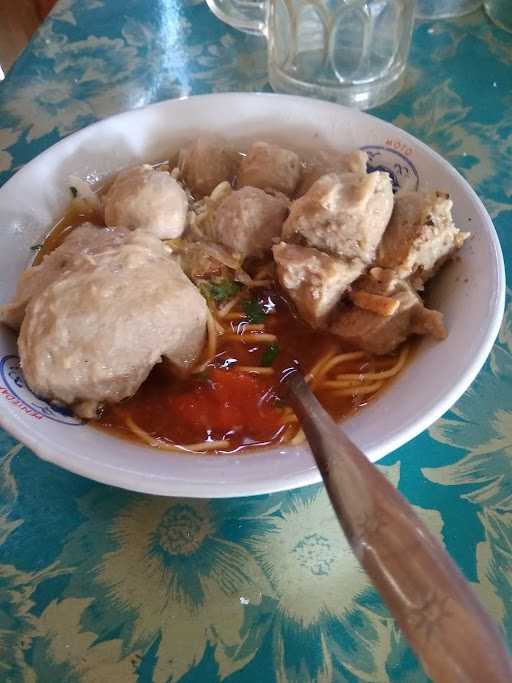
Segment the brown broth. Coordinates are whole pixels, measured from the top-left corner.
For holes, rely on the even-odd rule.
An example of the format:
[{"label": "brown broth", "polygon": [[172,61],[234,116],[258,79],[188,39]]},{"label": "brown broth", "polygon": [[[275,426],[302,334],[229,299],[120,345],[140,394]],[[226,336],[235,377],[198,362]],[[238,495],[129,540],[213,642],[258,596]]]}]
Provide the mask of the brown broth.
[{"label": "brown broth", "polygon": [[[228,439],[231,445],[228,451],[239,451],[247,448],[279,442],[285,433],[281,420],[284,403],[281,398],[283,377],[293,368],[300,368],[305,374],[323,357],[334,348],[340,353],[354,349],[343,349],[337,338],[330,334],[312,330],[297,317],[290,305],[277,289],[260,291],[259,298],[273,304],[275,312],[267,316],[265,331],[276,335],[281,350],[273,363],[274,375],[270,377],[252,377],[236,371],[236,366],[261,366],[263,353],[268,346],[245,344],[221,337],[215,360],[200,379],[194,376],[184,379],[177,379],[166,362],[157,365],[135,395],[119,404],[105,407],[96,426],[119,434],[127,438],[138,440],[127,425],[126,419],[131,418],[136,425],[152,437],[170,443],[187,444],[198,443],[211,439],[217,440]],[[239,424],[240,419],[237,401],[245,398],[232,394],[237,389],[230,383],[229,392],[224,403],[228,417],[223,416],[220,427],[216,423],[218,392],[224,390],[217,385],[219,377],[235,374],[238,382],[251,381],[258,384],[258,390],[244,399],[250,403],[244,422]],[[376,395],[334,398],[331,392],[319,390],[316,395],[334,419],[340,420],[356,412]],[[381,361],[369,357],[345,367],[349,372],[375,371]],[[185,425],[183,419],[183,400],[191,413],[201,407],[203,415],[212,414],[212,423],[187,418]],[[265,420],[263,424],[256,417],[260,405],[265,405]],[[186,402],[189,396],[193,397],[198,394],[202,396],[200,403]]]},{"label": "brown broth", "polygon": [[[215,359],[202,375],[180,378],[175,376],[169,363],[164,361],[156,366],[134,396],[116,405],[105,405],[98,421],[89,422],[92,426],[138,443],[139,439],[127,425],[129,419],[153,438],[172,444],[191,444],[212,440],[229,440],[228,452],[237,452],[280,442],[287,432],[281,421],[285,404],[281,398],[283,377],[293,368],[299,368],[306,374],[321,358],[334,349],[339,353],[353,350],[342,346],[334,335],[313,330],[298,318],[293,308],[277,287],[258,291],[258,298],[274,310],[265,319],[265,332],[277,335],[280,351],[273,364],[273,376],[254,376],[236,371],[237,365],[260,366],[267,345],[247,345],[220,337]],[[61,220],[52,228],[34,259],[34,265],[39,265],[45,256],[61,245],[74,228],[87,221],[103,227],[101,211],[88,207],[84,202],[74,200]],[[322,388],[315,390],[319,400],[334,419],[340,420],[356,412],[370,401],[388,385],[389,381],[374,394],[363,396],[334,397],[331,391]],[[347,373],[372,372],[383,367],[381,358],[368,357],[343,368]],[[206,418],[210,415],[213,421],[209,424]],[[100,190],[100,196],[109,183]],[[231,324],[236,332],[236,323]]]},{"label": "brown broth", "polygon": [[82,202],[71,202],[70,206],[65,214],[48,233],[43,242],[35,257],[32,265],[36,266],[40,264],[45,256],[49,254],[61,245],[73,230],[76,227],[86,222],[90,222],[96,225],[100,226],[104,225],[102,214],[99,210],[88,207]]}]

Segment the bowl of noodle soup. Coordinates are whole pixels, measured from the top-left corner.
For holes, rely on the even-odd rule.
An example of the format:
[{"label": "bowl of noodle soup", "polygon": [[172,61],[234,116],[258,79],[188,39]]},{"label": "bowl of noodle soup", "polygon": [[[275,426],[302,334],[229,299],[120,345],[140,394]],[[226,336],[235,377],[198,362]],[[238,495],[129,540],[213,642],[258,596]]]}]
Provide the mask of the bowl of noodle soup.
[{"label": "bowl of noodle soup", "polygon": [[[295,150],[305,158],[321,149],[344,151],[364,149],[375,169],[388,171],[395,190],[444,190],[453,198],[455,225],[473,234],[458,258],[444,268],[427,289],[427,303],[443,313],[448,335],[442,342],[425,337],[402,345],[396,353],[378,356],[340,344],[332,335],[311,330],[299,320],[276,284],[270,260],[260,259],[250,264],[236,288],[207,288],[204,293],[208,300],[207,341],[193,376],[173,384],[187,425],[164,422],[167,391],[165,363],[154,372],[135,396],[114,409],[107,408],[95,428],[69,411],[31,393],[19,365],[15,334],[0,326],[0,424],[41,457],[74,472],[105,483],[151,494],[202,497],[244,496],[283,490],[319,482],[320,477],[292,410],[281,405],[277,421],[275,410],[256,415],[250,403],[274,391],[281,377],[294,362],[299,362],[318,397],[373,462],[412,439],[445,412],[469,386],[489,354],[502,318],[505,287],[502,255],[492,222],[472,188],[444,159],[407,133],[372,116],[329,103],[289,96],[254,94],[220,94],[166,102],[106,119],[66,138],[37,157],[0,188],[0,208],[4,226],[0,239],[0,291],[2,304],[12,298],[20,273],[34,260],[34,245],[40,245],[53,225],[53,248],[69,227],[95,218],[94,213],[68,214],[70,177],[102,187],[116,171],[138,163],[159,164],[200,133],[220,134],[242,152],[253,140],[262,139]],[[205,403],[202,387],[206,370],[220,395],[238,401],[249,439],[204,438],[200,429]],[[226,188],[219,187],[195,211],[205,221],[208,208],[221,200]],[[215,413],[220,425],[233,417]],[[232,362],[237,372],[221,372]]]}]

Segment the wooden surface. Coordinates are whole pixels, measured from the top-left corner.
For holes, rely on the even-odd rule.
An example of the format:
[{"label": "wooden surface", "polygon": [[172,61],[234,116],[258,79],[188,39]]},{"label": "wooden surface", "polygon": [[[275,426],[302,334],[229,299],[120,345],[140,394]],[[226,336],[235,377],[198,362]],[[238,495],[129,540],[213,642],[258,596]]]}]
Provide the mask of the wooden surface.
[{"label": "wooden surface", "polygon": [[10,68],[21,52],[40,23],[55,4],[55,0],[0,0],[0,67],[5,74]]},{"label": "wooden surface", "polygon": [[40,19],[43,20],[51,10],[55,4],[57,0],[33,0],[33,4],[35,5],[35,8]]}]

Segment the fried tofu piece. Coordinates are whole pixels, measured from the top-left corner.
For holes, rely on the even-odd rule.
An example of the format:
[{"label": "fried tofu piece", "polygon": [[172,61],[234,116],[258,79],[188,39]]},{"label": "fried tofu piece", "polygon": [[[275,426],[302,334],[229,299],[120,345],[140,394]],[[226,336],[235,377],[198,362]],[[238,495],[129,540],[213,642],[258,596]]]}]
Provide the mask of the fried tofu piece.
[{"label": "fried tofu piece", "polygon": [[273,247],[273,253],[277,268],[277,275],[281,285],[295,305],[301,317],[314,328],[319,328],[325,325],[329,316],[337,304],[343,293],[360,271],[360,262],[350,262],[324,253],[314,248],[300,246],[282,242]]},{"label": "fried tofu piece", "polygon": [[362,290],[360,291],[356,290],[351,295],[352,302],[357,306],[362,309],[374,312],[382,316],[391,316],[396,312],[400,304],[398,300],[392,297],[367,292]]},{"label": "fried tofu piece", "polygon": [[393,299],[399,302],[399,306],[392,315],[386,316],[354,306],[348,306],[339,312],[329,330],[343,341],[355,347],[377,355],[384,355],[392,352],[406,340],[411,334],[430,335],[437,339],[445,339],[446,333],[441,312],[425,308],[420,298],[408,283],[402,282],[393,295]]},{"label": "fried tofu piece", "polygon": [[394,292],[401,281],[397,276],[395,272],[391,270],[373,266],[354,282],[352,288],[354,292],[361,291],[383,296],[389,296]]},{"label": "fried tofu piece", "polygon": [[410,192],[398,196],[392,216],[378,249],[376,264],[384,268],[393,270],[398,277],[405,279],[410,278],[416,289],[421,289],[424,283],[435,274],[438,270],[462,245],[470,235],[459,230],[453,222],[452,213],[453,202],[446,193],[436,192]]},{"label": "fried tofu piece", "polygon": [[233,271],[240,269],[242,265],[241,257],[232,253],[223,246],[209,242],[181,240],[179,244],[172,246],[173,252],[185,274],[194,282],[204,279],[219,278],[230,278]]},{"label": "fried tofu piece", "polygon": [[390,218],[393,208],[393,197],[391,181],[388,174],[383,172],[376,172],[369,174],[352,173],[340,174],[333,173],[323,176],[315,182],[306,194],[292,203],[289,216],[283,226],[283,240],[304,244],[349,260],[358,259],[361,263],[368,265],[373,262],[377,249]]},{"label": "fried tofu piece", "polygon": [[293,151],[265,142],[255,142],[250,147],[247,154],[241,161],[238,182],[239,187],[251,186],[270,191],[279,192],[291,197],[299,182],[301,175],[301,163],[298,155]]}]

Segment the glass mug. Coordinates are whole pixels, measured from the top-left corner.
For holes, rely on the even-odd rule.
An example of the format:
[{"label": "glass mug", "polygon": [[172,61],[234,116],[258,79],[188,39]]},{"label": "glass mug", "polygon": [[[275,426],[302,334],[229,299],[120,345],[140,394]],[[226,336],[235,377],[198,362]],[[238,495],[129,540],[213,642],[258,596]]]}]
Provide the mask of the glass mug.
[{"label": "glass mug", "polygon": [[416,17],[426,19],[449,18],[463,15],[474,11],[482,5],[481,0],[417,0],[417,6]]},{"label": "glass mug", "polygon": [[400,90],[409,51],[414,20],[415,0],[268,0],[261,2],[250,0],[207,0],[209,7],[218,18],[237,29],[251,33],[262,34],[267,38],[269,81],[275,91],[319,97],[362,109],[367,109],[381,104],[392,97]]}]

